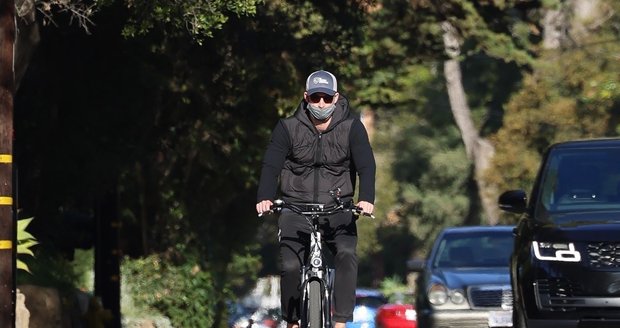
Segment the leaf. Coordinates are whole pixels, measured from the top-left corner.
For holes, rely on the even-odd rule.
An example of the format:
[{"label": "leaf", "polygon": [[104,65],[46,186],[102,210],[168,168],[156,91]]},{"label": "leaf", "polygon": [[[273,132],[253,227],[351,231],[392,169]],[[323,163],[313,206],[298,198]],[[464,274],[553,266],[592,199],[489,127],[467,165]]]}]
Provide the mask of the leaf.
[{"label": "leaf", "polygon": [[25,230],[34,218],[35,217],[30,217],[30,218],[18,220],[17,223],[17,230],[20,230],[25,231]]},{"label": "leaf", "polygon": [[19,269],[26,271],[29,273],[31,273],[27,264],[22,261],[18,259],[16,262],[16,268]]},{"label": "leaf", "polygon": [[34,239],[35,239],[33,235],[26,231],[18,231],[18,242]]},{"label": "leaf", "polygon": [[[27,255],[34,256],[34,252],[29,248],[38,244],[36,239],[33,235],[26,231],[26,229],[33,219],[33,217],[25,219],[17,220],[17,247],[16,251],[18,255]],[[27,265],[21,260],[17,259],[16,262],[16,267],[25,271],[31,273]]]},{"label": "leaf", "polygon": [[18,244],[17,249],[17,253],[20,254],[25,254],[29,255],[34,256],[34,254],[30,248],[30,247],[38,244],[38,242],[34,241],[29,241],[27,242]]}]

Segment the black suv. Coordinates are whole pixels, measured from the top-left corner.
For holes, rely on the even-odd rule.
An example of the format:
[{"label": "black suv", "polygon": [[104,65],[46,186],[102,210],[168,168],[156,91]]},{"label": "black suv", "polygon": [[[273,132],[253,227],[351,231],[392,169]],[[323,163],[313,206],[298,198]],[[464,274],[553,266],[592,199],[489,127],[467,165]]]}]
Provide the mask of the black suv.
[{"label": "black suv", "polygon": [[620,327],[620,139],[593,139],[558,143],[548,148],[544,156],[528,203],[524,190],[513,190],[503,193],[499,199],[499,207],[506,211],[523,214],[515,230],[515,244],[511,259],[511,283],[514,297],[513,310],[513,327],[597,327]]}]

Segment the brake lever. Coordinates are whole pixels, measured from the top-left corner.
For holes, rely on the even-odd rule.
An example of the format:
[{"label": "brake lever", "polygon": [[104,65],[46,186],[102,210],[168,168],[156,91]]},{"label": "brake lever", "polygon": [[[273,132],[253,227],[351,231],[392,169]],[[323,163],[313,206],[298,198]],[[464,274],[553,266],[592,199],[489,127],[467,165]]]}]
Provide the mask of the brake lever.
[{"label": "brake lever", "polygon": [[361,208],[355,208],[351,211],[357,216],[361,216],[359,215],[370,217],[371,219],[375,219],[375,216],[371,213],[367,213],[361,210]]},{"label": "brake lever", "polygon": [[258,213],[257,217],[258,216],[260,218],[264,215],[272,214],[274,212],[273,210],[269,210],[269,211]]}]

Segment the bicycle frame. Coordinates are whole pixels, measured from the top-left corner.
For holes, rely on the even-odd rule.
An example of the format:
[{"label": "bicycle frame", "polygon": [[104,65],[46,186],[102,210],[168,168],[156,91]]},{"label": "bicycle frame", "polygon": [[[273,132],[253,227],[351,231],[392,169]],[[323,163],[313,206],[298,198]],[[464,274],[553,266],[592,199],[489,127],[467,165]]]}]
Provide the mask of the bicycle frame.
[{"label": "bicycle frame", "polygon": [[332,193],[338,205],[327,209],[324,204],[306,204],[300,205],[286,204],[281,200],[274,201],[271,212],[279,212],[285,208],[305,217],[311,227],[309,255],[307,260],[301,269],[301,284],[302,288],[301,311],[301,328],[332,328],[331,312],[332,290],[334,283],[334,269],[328,268],[322,250],[322,236],[320,232],[318,218],[344,211],[350,211],[355,215],[364,215],[374,218],[371,213],[365,213],[359,208],[350,203],[346,205],[340,200],[338,189]]},{"label": "bicycle frame", "polygon": [[[327,328],[332,328],[331,313],[331,297],[333,285],[333,281],[334,269],[327,267],[322,249],[322,236],[318,227],[318,221],[319,215],[315,213],[307,213],[306,215],[299,213],[305,216],[312,228],[310,236],[310,251],[306,265],[302,266],[301,272],[302,290],[302,327],[312,327],[313,322],[316,326],[316,321],[320,321],[320,328],[324,327]],[[320,320],[317,320],[316,313],[312,313],[313,309],[309,308],[313,301],[312,291],[317,292],[311,285],[314,281],[319,283],[320,299],[322,300],[319,308],[322,309]]]}]

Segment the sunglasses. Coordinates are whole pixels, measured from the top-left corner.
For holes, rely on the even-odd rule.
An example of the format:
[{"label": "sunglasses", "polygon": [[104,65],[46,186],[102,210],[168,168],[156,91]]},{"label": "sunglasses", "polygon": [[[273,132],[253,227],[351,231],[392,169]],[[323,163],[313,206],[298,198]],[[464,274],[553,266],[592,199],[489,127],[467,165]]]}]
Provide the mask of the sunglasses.
[{"label": "sunglasses", "polygon": [[330,95],[314,93],[314,94],[309,95],[309,98],[310,102],[315,103],[319,103],[321,98],[323,99],[325,103],[331,103],[333,100],[334,96]]}]

